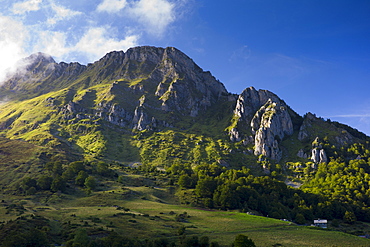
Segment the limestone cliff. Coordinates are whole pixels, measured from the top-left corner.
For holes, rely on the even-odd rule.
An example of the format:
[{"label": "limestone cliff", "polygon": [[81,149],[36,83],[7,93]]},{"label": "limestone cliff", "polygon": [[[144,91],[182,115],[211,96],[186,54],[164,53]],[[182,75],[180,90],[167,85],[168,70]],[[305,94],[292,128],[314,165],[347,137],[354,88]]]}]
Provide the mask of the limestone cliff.
[{"label": "limestone cliff", "polygon": [[[274,94],[266,90],[256,90],[252,87],[251,87],[244,90],[243,92],[238,98],[234,112],[234,114],[238,119],[237,127],[234,128],[229,132],[231,140],[237,141],[243,139],[245,139],[248,144],[251,137],[254,137],[254,154],[259,155],[261,154],[269,158],[280,160],[282,156],[281,150],[279,147],[279,143],[284,137],[293,133],[293,125],[286,104]],[[242,139],[241,128],[245,126],[244,128],[252,128],[249,130],[244,130],[244,134],[250,132],[252,135],[245,135]]]},{"label": "limestone cliff", "polygon": [[265,156],[279,161],[282,157],[282,153],[279,147],[279,142],[287,135],[291,135],[293,132],[293,127],[292,122],[286,107],[279,101],[274,103],[270,98],[263,107],[261,107],[254,116],[251,122],[252,131],[255,135],[255,145],[254,154],[259,155],[261,154]]}]

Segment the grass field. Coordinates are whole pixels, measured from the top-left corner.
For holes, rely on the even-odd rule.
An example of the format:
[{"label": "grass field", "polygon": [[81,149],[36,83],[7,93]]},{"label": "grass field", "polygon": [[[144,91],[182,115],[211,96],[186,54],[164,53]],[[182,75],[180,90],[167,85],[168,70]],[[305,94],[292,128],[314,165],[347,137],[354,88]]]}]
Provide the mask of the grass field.
[{"label": "grass field", "polygon": [[[9,194],[0,194],[0,212],[1,222],[13,220],[22,215],[38,215],[50,219],[51,225],[50,231],[55,235],[62,234],[63,226],[68,224],[72,230],[84,227],[91,232],[99,229],[103,231],[115,231],[120,234],[133,238],[145,239],[165,237],[176,240],[180,238],[179,231],[185,227],[185,236],[208,236],[211,241],[216,241],[223,246],[229,246],[237,234],[244,234],[251,238],[258,246],[349,246],[370,246],[370,240],[336,231],[302,226],[298,226],[293,223],[270,218],[251,215],[234,211],[208,210],[181,205],[177,201],[174,195],[174,188],[157,185],[152,180],[138,174],[133,174],[126,171],[125,186],[112,180],[102,181],[98,191],[88,194],[80,189],[75,189],[73,193],[66,194],[46,192],[30,196],[24,196]],[[9,209],[11,204],[20,206]],[[135,180],[132,186],[127,185]]]},{"label": "grass field", "polygon": [[[32,200],[21,200],[26,210],[25,214],[30,213],[43,216],[57,222],[68,222],[76,227],[97,228],[108,230],[113,230],[121,234],[142,239],[163,237],[178,238],[178,232],[181,227],[185,227],[185,235],[190,236],[208,236],[211,241],[217,241],[223,246],[229,246],[237,234],[244,234],[253,239],[257,246],[370,246],[370,240],[335,231],[330,231],[295,225],[291,223],[265,217],[255,216],[237,212],[205,210],[199,209],[138,198],[125,199],[126,195],[118,193],[106,193],[100,192],[87,197],[73,198],[64,197],[49,204],[36,203]],[[13,211],[7,214],[5,208],[1,206],[0,211],[3,220],[9,220],[18,216],[19,211]],[[185,213],[189,216],[182,222],[176,221],[176,215]],[[60,225],[55,224],[54,230],[57,234]],[[121,210],[117,207],[125,208],[126,210]],[[144,188],[136,187],[143,190]]]}]

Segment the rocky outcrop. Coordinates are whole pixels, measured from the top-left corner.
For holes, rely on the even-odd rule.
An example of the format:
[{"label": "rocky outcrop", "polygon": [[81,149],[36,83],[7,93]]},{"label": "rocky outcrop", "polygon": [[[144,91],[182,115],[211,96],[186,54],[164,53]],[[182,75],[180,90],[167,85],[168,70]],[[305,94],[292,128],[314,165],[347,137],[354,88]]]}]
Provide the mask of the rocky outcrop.
[{"label": "rocky outcrop", "polygon": [[227,96],[228,94],[223,84],[214,78],[209,72],[205,72],[196,65],[191,59],[181,52],[174,48],[166,48],[163,54],[162,60],[157,68],[149,77],[160,81],[156,89],[155,95],[162,101],[162,109],[165,111],[175,111],[180,112],[184,115],[189,115],[193,117],[198,116],[199,112],[203,111],[218,101],[223,96]]},{"label": "rocky outcrop", "polygon": [[241,135],[238,130],[237,128],[233,128],[229,131],[228,135],[229,134],[230,139],[232,142],[236,142],[241,141]]},{"label": "rocky outcrop", "polygon": [[306,159],[308,158],[307,154],[305,153],[303,149],[300,149],[297,154],[298,157]]},{"label": "rocky outcrop", "polygon": [[253,117],[257,110],[261,107],[270,99],[274,102],[280,102],[280,100],[276,95],[269,91],[265,90],[261,90],[257,91],[254,87],[249,87],[244,90],[238,97],[234,111],[234,115],[238,116],[239,117],[241,121],[250,121]]},{"label": "rocky outcrop", "polygon": [[328,162],[328,159],[325,151],[322,147],[321,141],[320,141],[319,137],[316,137],[312,143],[311,160],[315,163],[324,163]]},{"label": "rocky outcrop", "polygon": [[338,146],[343,146],[354,143],[354,140],[355,138],[345,130],[341,130],[339,135],[335,137],[335,141],[336,141]]},{"label": "rocky outcrop", "polygon": [[261,154],[272,159],[280,160],[282,156],[282,153],[279,147],[279,142],[287,135],[291,135],[293,132],[293,125],[289,114],[285,105],[279,101],[274,103],[270,98],[263,107],[261,107],[254,116],[251,122],[252,131],[255,135],[255,145],[254,154],[259,155]]},{"label": "rocky outcrop", "polygon": [[[242,92],[238,97],[234,111],[234,116],[236,116],[238,122],[236,126],[229,131],[230,141],[239,141],[243,140],[243,143],[250,143],[251,136],[254,137],[254,154],[258,155],[262,154],[269,158],[280,160],[282,156],[281,150],[279,147],[279,142],[287,135],[291,135],[293,132],[293,126],[291,118],[289,114],[287,105],[274,94],[266,90],[261,90],[257,91],[253,87],[249,87]],[[250,129],[241,129],[243,128],[252,128]],[[251,131],[251,135],[247,133]]]},{"label": "rocky outcrop", "polygon": [[149,119],[147,115],[144,111],[142,107],[139,107],[135,109],[135,111],[133,121],[133,129],[135,129],[141,131],[147,129],[150,122],[149,123]]},{"label": "rocky outcrop", "polygon": [[305,114],[303,122],[301,126],[300,127],[298,135],[298,140],[302,141],[306,141],[310,137],[309,130],[314,122],[318,121],[319,119],[313,114],[309,112],[306,114]]},{"label": "rocky outcrop", "polygon": [[104,119],[105,120],[113,124],[117,125],[121,127],[124,127],[128,125],[127,123],[132,119],[132,114],[131,114],[120,107],[116,104],[115,104],[107,106],[107,108],[108,112],[104,111],[105,110],[97,111],[95,115],[98,115],[103,117]]},{"label": "rocky outcrop", "polygon": [[326,153],[324,149],[314,148],[313,150],[312,148],[311,160],[316,163],[324,163],[328,162],[328,159]]}]

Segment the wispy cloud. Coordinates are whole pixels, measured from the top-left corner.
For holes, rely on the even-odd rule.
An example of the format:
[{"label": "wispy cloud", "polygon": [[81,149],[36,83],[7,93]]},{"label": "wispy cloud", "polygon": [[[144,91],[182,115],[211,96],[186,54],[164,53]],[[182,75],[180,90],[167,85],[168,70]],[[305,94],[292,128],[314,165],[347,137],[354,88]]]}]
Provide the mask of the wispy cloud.
[{"label": "wispy cloud", "polygon": [[70,48],[68,47],[67,46],[66,42],[67,38],[67,34],[63,32],[52,31],[44,30],[46,31],[42,30],[37,32],[38,36],[40,37],[37,44],[33,47],[34,52],[39,51],[41,51],[47,54],[49,54],[58,59],[63,58],[69,53],[70,53]]},{"label": "wispy cloud", "polygon": [[140,0],[135,2],[130,10],[131,15],[139,21],[145,28],[147,32],[153,35],[160,36],[164,33],[166,29],[175,19],[175,4],[165,0]]},{"label": "wispy cloud", "polygon": [[95,60],[103,56],[107,51],[118,50],[125,50],[129,48],[138,44],[138,35],[128,35],[123,39],[118,39],[111,36],[109,34],[108,28],[100,27],[95,27],[88,30],[83,36],[80,40],[72,49],[77,52],[82,52],[91,60]]},{"label": "wispy cloud", "polygon": [[127,3],[127,1],[125,0],[105,0],[97,6],[97,11],[100,12],[116,13],[120,11],[126,7]]},{"label": "wispy cloud", "polygon": [[23,14],[27,12],[33,11],[37,11],[40,9],[40,5],[42,2],[42,0],[29,0],[22,2],[14,3],[12,10],[13,13],[16,14]]},{"label": "wispy cloud", "polygon": [[245,61],[249,59],[251,55],[251,50],[247,45],[243,45],[245,46],[240,47],[234,51],[231,55],[229,59],[230,62],[239,62],[240,60]]},{"label": "wispy cloud", "polygon": [[81,12],[72,10],[60,5],[54,4],[56,3],[51,3],[50,8],[55,12],[55,16],[53,17],[48,19],[47,22],[48,24],[53,25],[60,21],[64,20],[69,19],[75,16],[83,14]]},{"label": "wispy cloud", "polygon": [[35,48],[35,50],[41,50],[48,54],[52,54],[58,61],[70,61],[79,59],[75,56],[83,57],[85,61],[94,61],[100,58],[110,51],[115,50],[126,50],[130,47],[137,45],[139,37],[133,34],[128,34],[122,39],[115,38],[114,36],[109,34],[109,26],[104,27],[91,27],[86,31],[76,44],[68,45],[67,42],[67,38],[68,34],[63,32],[41,31],[39,32],[40,40],[38,44]]},{"label": "wispy cloud", "polygon": [[165,32],[169,25],[174,22],[178,13],[176,6],[183,5],[184,0],[178,0],[173,2],[166,0],[140,0],[136,1],[118,0],[104,0],[97,6],[96,11],[99,12],[105,12],[113,14],[118,14],[126,16],[130,18],[135,23],[140,25],[140,28],[136,29],[143,29],[145,32],[160,38]]}]

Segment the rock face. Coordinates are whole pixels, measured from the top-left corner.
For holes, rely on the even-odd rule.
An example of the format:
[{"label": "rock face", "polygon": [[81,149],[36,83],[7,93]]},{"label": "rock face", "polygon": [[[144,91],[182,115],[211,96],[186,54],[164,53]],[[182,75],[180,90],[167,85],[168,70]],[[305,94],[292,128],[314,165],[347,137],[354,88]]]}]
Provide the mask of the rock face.
[{"label": "rock face", "polygon": [[[262,90],[256,91],[252,86],[244,91],[238,98],[234,112],[234,115],[238,117],[238,121],[242,123],[246,123],[245,126],[250,126],[252,136],[254,136],[254,155],[263,155],[271,159],[280,160],[282,155],[281,149],[279,147],[279,143],[284,137],[293,133],[293,125],[286,104],[274,94],[266,90]],[[231,140],[238,141],[242,139],[239,128],[235,127],[229,132]],[[249,140],[248,136],[244,139]]]},{"label": "rock face", "polygon": [[328,162],[328,159],[325,151],[322,147],[319,137],[316,137],[314,141],[312,143],[311,160],[316,163],[324,163]]},{"label": "rock face", "polygon": [[73,81],[86,70],[86,66],[75,63],[68,64],[63,62],[58,64],[55,61],[51,56],[43,53],[36,53],[18,62],[18,69],[12,74],[8,74],[7,78],[0,87],[0,97],[6,95],[10,100],[15,93],[17,97],[24,98],[31,98],[45,93],[63,88],[66,81]]},{"label": "rock face", "polygon": [[293,132],[293,127],[291,119],[287,111],[286,106],[282,105],[281,101],[274,102],[269,98],[265,105],[261,107],[259,111],[256,113],[251,122],[252,131],[255,133],[255,147],[254,154],[259,155],[261,154],[276,160],[280,160],[282,156],[282,153],[279,147],[279,142],[287,135],[291,135]]},{"label": "rock face", "polygon": [[249,87],[244,90],[239,96],[237,100],[236,107],[235,106],[234,114],[243,120],[251,120],[258,109],[262,106],[270,99],[274,102],[280,102],[280,99],[273,93],[269,91],[265,90],[261,90],[257,91],[254,87]]},{"label": "rock face", "polygon": [[[137,86],[131,86],[135,93],[144,95],[145,92],[155,96],[160,103],[160,109],[167,112],[175,111],[184,115],[188,115],[193,117],[198,116],[199,112],[206,109],[217,102],[221,97],[229,94],[222,83],[216,80],[209,72],[205,72],[199,67],[186,55],[173,47],[164,48],[146,47],[138,47],[129,49],[126,53],[122,52],[111,52],[90,67],[92,69],[97,67],[105,69],[99,69],[102,76],[109,73],[108,78],[114,79],[123,78],[127,80],[142,80],[146,82]],[[152,118],[148,115],[148,120]],[[145,112],[144,108],[141,112]]]},{"label": "rock face", "polygon": [[297,154],[298,157],[306,159],[308,158],[307,154],[305,153],[303,149],[300,149]]},{"label": "rock face", "polygon": [[209,72],[205,72],[202,70],[188,57],[174,48],[167,48],[164,52],[159,68],[150,76],[154,79],[160,79],[155,94],[162,102],[162,110],[167,111],[173,111],[182,112],[182,114],[189,115],[193,117],[197,116],[201,111],[206,109],[218,101],[223,94],[225,96],[229,94],[226,90],[223,84],[216,80]]},{"label": "rock face", "polygon": [[315,148],[313,149],[312,150],[311,160],[316,163],[324,163],[328,162],[327,155],[326,157],[326,152],[322,149]]},{"label": "rock face", "polygon": [[307,140],[309,137],[308,129],[312,126],[315,121],[318,121],[318,118],[313,114],[309,112],[305,115],[304,120],[299,130],[298,136],[298,140],[303,141]]}]

